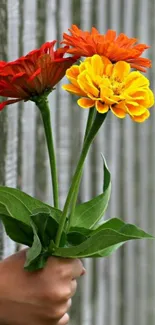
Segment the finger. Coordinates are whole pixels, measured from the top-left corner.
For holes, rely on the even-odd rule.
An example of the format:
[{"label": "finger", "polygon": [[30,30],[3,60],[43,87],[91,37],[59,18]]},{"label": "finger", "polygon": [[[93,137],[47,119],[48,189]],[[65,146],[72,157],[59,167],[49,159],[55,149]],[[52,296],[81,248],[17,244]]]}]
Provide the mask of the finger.
[{"label": "finger", "polygon": [[72,262],[72,278],[74,279],[78,278],[85,273],[85,270],[82,263],[79,259],[74,259]]},{"label": "finger", "polygon": [[69,322],[69,316],[67,313],[65,314],[64,315],[59,321],[57,324],[58,325],[67,325]]},{"label": "finger", "polygon": [[77,281],[76,280],[72,280],[71,283],[71,296],[72,298],[75,294],[77,289]]},{"label": "finger", "polygon": [[72,299],[70,298],[67,303],[67,312],[69,310],[72,304]]}]

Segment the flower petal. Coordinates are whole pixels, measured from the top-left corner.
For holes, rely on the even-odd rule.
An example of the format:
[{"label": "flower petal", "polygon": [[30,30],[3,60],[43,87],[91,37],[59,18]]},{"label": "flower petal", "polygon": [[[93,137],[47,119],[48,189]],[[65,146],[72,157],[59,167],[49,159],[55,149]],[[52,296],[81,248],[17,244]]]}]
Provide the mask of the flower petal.
[{"label": "flower petal", "polygon": [[114,66],[112,76],[114,79],[120,82],[124,81],[125,78],[129,75],[130,69],[130,64],[127,63],[123,61],[121,61],[117,62]]},{"label": "flower petal", "polygon": [[146,111],[146,107],[140,105],[136,106],[131,105],[127,103],[127,105],[126,103],[128,113],[133,116],[133,115],[136,116],[140,116]]},{"label": "flower petal", "polygon": [[149,101],[148,108],[152,107],[154,105],[155,101],[154,95],[151,89],[148,89]]},{"label": "flower petal", "polygon": [[104,84],[101,88],[100,92],[100,96],[103,102],[104,102],[108,105],[109,105],[113,104],[117,102],[113,97],[114,97],[113,95],[113,91],[109,88],[108,87],[104,87]]},{"label": "flower petal", "polygon": [[114,114],[115,115],[120,118],[125,118],[126,114],[126,107],[124,102],[120,102],[119,104],[111,106],[111,108],[110,106],[111,110]]},{"label": "flower petal", "polygon": [[[104,113],[110,109],[118,118],[124,118],[128,114],[136,119],[136,117],[141,117],[141,119],[146,119],[146,110],[154,104],[154,95],[149,87],[149,80],[139,72],[130,72],[130,65],[126,62],[121,61],[113,65],[105,57],[99,57],[96,53],[93,57],[89,57],[82,62],[76,70],[74,82],[71,80],[72,85],[67,85],[63,86],[64,89],[78,95],[82,96],[84,98],[79,99],[78,103],[81,107],[86,108],[94,106],[94,102],[97,112]],[[122,34],[121,40],[122,44],[126,44],[126,40]],[[132,44],[136,41],[132,39]],[[73,66],[71,69],[74,71]],[[105,67],[102,69],[105,63]]]},{"label": "flower petal", "polygon": [[75,86],[71,84],[65,84],[67,85],[63,85],[62,88],[63,89],[69,92],[78,96],[82,96],[86,94],[79,88],[78,88]]},{"label": "flower petal", "polygon": [[113,72],[114,66],[111,62],[111,64],[108,64],[105,68],[105,75],[109,77],[111,77],[111,76]]},{"label": "flower petal", "polygon": [[29,81],[33,81],[35,77],[39,75],[41,72],[41,68],[39,68],[35,71],[34,72],[31,76],[30,75]]},{"label": "flower petal", "polygon": [[22,100],[23,99],[16,99],[14,100],[8,100],[1,103],[0,104],[0,111],[7,105],[9,105],[15,103],[16,103]]},{"label": "flower petal", "polygon": [[109,105],[101,103],[100,101],[96,101],[95,104],[96,110],[100,113],[104,113],[108,112],[109,108]]},{"label": "flower petal", "polygon": [[71,83],[76,86],[78,86],[77,79],[78,76],[80,72],[79,70],[79,66],[75,65],[71,67],[72,68],[67,69],[66,74],[66,76]]},{"label": "flower petal", "polygon": [[149,118],[150,114],[149,110],[146,110],[145,113],[139,116],[133,116],[131,117],[133,121],[140,123],[144,122],[145,120]]},{"label": "flower petal", "polygon": [[87,72],[88,71],[83,71],[78,77],[78,83],[83,92],[92,94],[93,96],[98,97],[99,93],[99,90],[93,83]]},{"label": "flower petal", "polygon": [[96,102],[88,98],[80,98],[77,102],[80,107],[88,109],[89,108],[93,107],[95,103]]},{"label": "flower petal", "polygon": [[69,46],[68,53],[75,54],[82,56],[90,57],[95,54],[99,54],[101,56],[105,56],[113,63],[120,61],[125,61],[129,63],[133,67],[137,69],[145,72],[147,67],[151,67],[151,60],[146,58],[142,58],[141,56],[145,50],[150,47],[145,44],[137,44],[138,40],[135,38],[130,38],[126,35],[122,33],[117,36],[116,31],[112,30],[108,30],[104,35],[99,33],[96,28],[92,28],[91,32],[87,31],[80,30],[77,26],[73,25],[69,30],[69,35],[66,33],[63,34],[63,43]]},{"label": "flower petal", "polygon": [[93,56],[91,62],[94,75],[104,76],[103,75],[104,71],[104,67],[102,59],[99,55],[97,55],[97,54]]},{"label": "flower petal", "polygon": [[145,87],[146,85],[148,88],[149,84],[149,80],[138,71],[134,71],[132,72],[128,75],[128,76],[126,80],[126,84],[125,88],[128,88],[130,92],[131,94],[133,90],[134,91],[135,88]]},{"label": "flower petal", "polygon": [[22,100],[28,100],[32,98],[32,96],[39,96],[48,90],[52,89],[64,76],[67,70],[72,64],[76,62],[77,58],[73,57],[63,57],[67,51],[68,47],[64,47],[63,49],[54,50],[55,41],[51,42],[48,42],[42,45],[41,48],[30,52],[25,56],[23,56],[16,60],[8,63],[0,62],[0,96],[5,97],[12,98],[16,98],[11,100],[5,101],[0,105],[1,110],[6,104],[10,104]]}]

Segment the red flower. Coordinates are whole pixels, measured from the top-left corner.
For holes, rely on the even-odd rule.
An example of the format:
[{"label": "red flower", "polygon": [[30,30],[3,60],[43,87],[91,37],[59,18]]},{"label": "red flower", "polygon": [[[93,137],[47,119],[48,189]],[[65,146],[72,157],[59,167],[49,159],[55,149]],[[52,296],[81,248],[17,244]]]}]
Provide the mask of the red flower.
[{"label": "red flower", "polygon": [[30,52],[25,56],[21,57],[14,61],[8,63],[3,61],[0,62],[0,96],[13,98],[5,101],[0,104],[0,110],[2,110],[6,105],[18,102],[22,100],[26,101],[29,100],[33,100],[34,96],[39,96],[45,93],[49,93],[58,82],[62,79],[65,74],[66,70],[77,60],[77,57],[69,57],[63,58],[69,47],[59,48],[54,50],[55,41],[52,42],[48,42],[42,45],[41,48]]},{"label": "red flower", "polygon": [[131,67],[135,68],[141,71],[146,71],[146,68],[151,67],[151,60],[144,58],[140,57],[144,51],[150,47],[145,44],[136,44],[138,39],[134,38],[128,38],[126,35],[122,33],[117,36],[115,30],[108,30],[107,33],[103,35],[99,33],[97,29],[93,27],[91,32],[80,30],[76,25],[72,25],[72,29],[69,29],[71,35],[64,33],[63,36],[63,43],[73,48],[69,48],[68,53],[73,54],[80,56],[90,57],[96,54],[107,57],[111,62],[115,63],[118,61],[125,61],[130,63]]}]

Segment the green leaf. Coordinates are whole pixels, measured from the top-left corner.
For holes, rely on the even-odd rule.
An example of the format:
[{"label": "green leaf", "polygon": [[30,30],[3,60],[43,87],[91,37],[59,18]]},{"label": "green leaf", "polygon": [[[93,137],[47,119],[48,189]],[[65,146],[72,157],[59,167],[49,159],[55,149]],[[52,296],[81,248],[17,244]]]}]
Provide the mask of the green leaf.
[{"label": "green leaf", "polygon": [[84,236],[86,237],[90,237],[89,236],[93,231],[93,229],[89,229],[82,227],[71,227],[67,235],[68,235],[73,232],[75,232],[79,233]]},{"label": "green leaf", "polygon": [[109,200],[111,191],[111,176],[105,161],[103,157],[104,167],[104,184],[103,188],[104,192],[98,196],[87,202],[80,204],[76,206],[73,221],[71,227],[79,227],[90,228],[94,227],[95,224],[97,224],[104,214],[108,205]]},{"label": "green leaf", "polygon": [[107,220],[103,222],[101,222],[103,223],[99,225],[94,227],[93,230],[93,234],[100,231],[104,229],[111,229],[115,230],[119,232],[120,231],[122,227],[126,226],[126,224],[121,220],[117,218],[112,218]]},{"label": "green leaf", "polygon": [[[48,216],[44,216],[44,221],[42,217],[41,220],[42,221],[38,223],[38,219],[37,222],[38,226],[39,224],[39,229],[33,220],[37,220],[34,217],[37,215],[32,215],[31,218],[31,224],[33,231],[34,236],[32,245],[28,250],[26,256],[26,261],[24,267],[25,269],[29,271],[33,271],[44,268],[45,265],[49,256],[48,250],[47,249],[42,243],[39,237],[40,231],[45,241],[44,235],[45,237],[46,235],[46,224],[47,226],[46,220],[48,219],[49,215]],[[40,229],[41,223],[44,231]]]},{"label": "green leaf", "polygon": [[74,246],[80,244],[90,237],[91,235],[96,233],[102,230],[103,229],[112,229],[117,230],[119,231],[125,224],[123,221],[117,218],[113,218],[105,221],[101,224],[99,226],[95,227],[92,229],[87,229],[83,227],[72,227],[67,235],[67,238],[68,242]]},{"label": "green leaf", "polygon": [[140,239],[144,238],[153,239],[154,237],[145,232],[134,225],[124,224],[122,228],[119,231],[119,232],[113,229],[102,229],[99,227],[101,229],[96,229],[94,233],[85,241],[79,245],[73,247],[65,248],[56,248],[54,254],[54,255],[58,256],[74,258],[78,257],[79,258],[85,257],[102,256],[107,256],[112,253],[112,251],[116,250],[119,246],[127,241],[134,239]]},{"label": "green leaf", "polygon": [[41,255],[42,251],[42,245],[39,236],[38,236],[35,224],[34,224],[32,220],[31,223],[34,235],[34,239],[33,242],[32,247],[27,250],[26,258],[26,262],[25,263],[24,268],[29,270],[31,269],[32,271],[33,266],[35,263],[38,257]]},{"label": "green leaf", "polygon": [[[123,233],[127,235],[127,236],[131,235],[132,237],[132,234],[137,233],[137,229],[138,229],[138,233],[140,238],[145,238],[146,234],[144,231],[138,228],[134,225],[129,224],[125,224],[122,220],[115,218],[111,219],[110,219],[105,222],[95,230],[97,232],[103,229],[109,228],[117,231],[123,234]],[[122,243],[117,244],[110,247],[101,251],[94,255],[92,256],[95,257],[103,257],[111,255],[111,254],[121,246],[123,245],[123,241]],[[147,235],[151,237],[148,238],[153,238],[153,237],[148,234]]]},{"label": "green leaf", "polygon": [[[91,229],[89,229],[82,227],[74,227],[70,228],[69,232],[67,235],[68,241],[74,243],[73,245],[77,245],[81,243],[92,235],[99,231],[100,231],[103,229],[109,229],[120,230],[125,224],[123,221],[117,218],[113,218],[105,221],[101,224]],[[75,236],[76,236],[76,238],[72,238]],[[79,235],[79,240],[78,238]]]},{"label": "green leaf", "polygon": [[70,232],[67,234],[67,240],[69,244],[75,246],[80,244],[85,241],[88,237],[80,232],[74,231]]},{"label": "green leaf", "polygon": [[109,256],[114,252],[125,243],[124,242],[114,245],[111,246],[102,250],[95,254],[90,257],[94,257],[92,258],[96,257],[105,257]]},{"label": "green leaf", "polygon": [[113,219],[109,219],[96,226],[95,225],[92,229],[88,229],[83,227],[74,227],[70,228],[68,235],[73,232],[76,232],[81,234],[85,236],[86,237],[88,237],[92,234],[94,234],[100,230],[105,229],[110,229],[119,230],[126,224],[123,221],[117,218],[111,218]]},{"label": "green leaf", "polygon": [[11,219],[9,215],[5,214],[0,214],[0,219],[2,219],[7,235],[13,240],[18,243],[19,243],[23,244],[27,246],[31,246],[33,241],[33,232],[31,227],[21,221],[12,218]]},{"label": "green leaf", "polygon": [[45,266],[47,262],[47,260],[49,256],[50,255],[44,254],[39,255],[34,261],[33,259],[29,265],[27,265],[27,262],[25,263],[24,268],[25,270],[30,271],[36,271],[40,269],[43,269]]},{"label": "green leaf", "polygon": [[0,187],[0,209],[4,209],[4,206],[7,211],[7,215],[28,225],[30,225],[30,216],[33,212],[35,209],[42,208],[48,208],[53,218],[54,218],[58,223],[62,212],[61,211],[50,206],[38,200],[19,190],[14,188],[4,187]]},{"label": "green leaf", "polygon": [[104,157],[102,153],[101,155],[102,159],[103,159],[104,173],[104,177],[103,192],[104,192],[108,189],[110,184],[111,184],[111,175],[108,168]]},{"label": "green leaf", "polygon": [[4,205],[0,204],[0,215],[7,215],[8,213],[8,212]]},{"label": "green leaf", "polygon": [[3,222],[6,232],[9,237],[16,242],[26,245],[30,246],[32,244],[33,240],[33,232],[31,228],[31,226],[29,226],[21,221],[11,218],[10,217],[8,212],[4,205],[1,204],[0,207],[0,218]]},{"label": "green leaf", "polygon": [[55,223],[58,222],[61,215],[61,211],[51,207],[48,205],[36,199],[17,189],[5,187],[0,187],[0,217],[2,220],[7,233],[10,238],[15,241],[19,243],[31,246],[33,241],[33,232],[31,224],[30,217],[33,213],[40,210],[43,211],[49,211],[51,218],[55,219]]},{"label": "green leaf", "polygon": [[137,225],[131,224],[127,224],[123,221],[117,218],[112,218],[107,220],[97,227],[96,226],[93,230],[93,234],[97,233],[102,230],[105,229],[112,229],[117,231],[128,236],[132,235],[131,236],[135,235],[137,238],[137,236],[141,238],[146,237],[144,236],[149,236],[149,238],[154,238],[154,237],[145,232],[141,229],[136,226]]},{"label": "green leaf", "polygon": [[55,240],[56,235],[58,228],[58,224],[55,220],[51,215],[49,209],[45,209],[45,207],[42,211],[42,209],[37,209],[35,214],[31,215],[31,218],[37,229],[37,232],[43,247],[47,247],[49,244],[50,240]]},{"label": "green leaf", "polygon": [[31,219],[35,225],[37,230],[37,233],[41,242],[44,247],[48,246],[50,240],[49,239],[47,232],[47,227],[49,216],[49,214],[48,213],[38,212],[40,213],[33,214],[31,217]]},{"label": "green leaf", "polygon": [[[37,270],[44,267],[48,258],[48,257],[52,255],[51,252],[49,255],[49,246],[52,242],[54,243],[56,236],[58,228],[58,224],[54,218],[52,217],[50,212],[48,208],[45,208],[41,209],[37,209],[33,212],[36,212],[30,216],[30,221],[33,231],[34,236],[33,241],[32,247],[28,249],[25,267],[27,270],[32,271]],[[65,246],[66,242],[66,234],[63,233],[60,245]]]}]

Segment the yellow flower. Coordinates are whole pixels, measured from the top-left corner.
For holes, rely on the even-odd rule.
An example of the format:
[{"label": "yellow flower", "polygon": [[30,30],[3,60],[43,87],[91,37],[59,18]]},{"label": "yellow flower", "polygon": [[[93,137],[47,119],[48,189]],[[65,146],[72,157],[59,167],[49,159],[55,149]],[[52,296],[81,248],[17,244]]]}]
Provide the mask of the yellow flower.
[{"label": "yellow flower", "polygon": [[105,57],[95,54],[94,56],[87,58],[79,65],[74,65],[66,71],[66,75],[71,84],[64,84],[62,88],[73,94],[83,97],[78,100],[78,105],[83,108],[89,108],[95,106],[97,111],[101,113],[106,113],[109,109],[118,117],[123,119],[128,113],[132,119],[137,122],[143,122],[148,118],[150,114],[148,109],[154,104],[154,97],[153,93],[149,87],[149,80],[138,71],[134,71],[130,72],[130,64],[121,60],[115,64],[113,64]]}]

